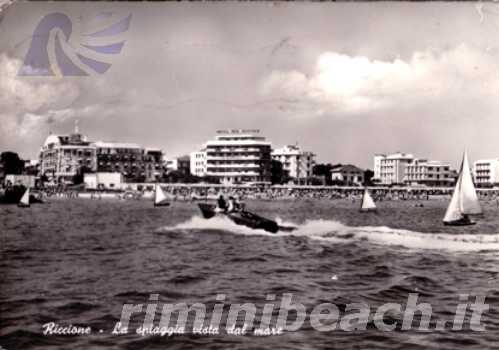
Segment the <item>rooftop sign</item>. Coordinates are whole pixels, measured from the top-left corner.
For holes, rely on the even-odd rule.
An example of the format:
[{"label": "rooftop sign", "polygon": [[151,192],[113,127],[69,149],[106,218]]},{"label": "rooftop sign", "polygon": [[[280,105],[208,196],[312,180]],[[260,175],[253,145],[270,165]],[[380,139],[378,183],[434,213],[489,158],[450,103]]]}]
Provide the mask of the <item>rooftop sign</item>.
[{"label": "rooftop sign", "polygon": [[217,130],[217,134],[256,134],[260,133],[260,130],[258,129],[226,129],[224,130]]}]

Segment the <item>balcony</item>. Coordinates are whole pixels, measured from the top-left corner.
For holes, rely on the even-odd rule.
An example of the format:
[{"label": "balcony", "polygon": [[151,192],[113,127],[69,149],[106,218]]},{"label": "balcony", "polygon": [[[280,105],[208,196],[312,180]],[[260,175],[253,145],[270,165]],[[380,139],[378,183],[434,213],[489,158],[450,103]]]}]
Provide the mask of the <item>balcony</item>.
[{"label": "balcony", "polygon": [[213,153],[236,153],[241,152],[239,153],[255,152],[259,152],[263,149],[262,148],[256,147],[239,147],[235,148],[208,148],[207,150],[207,154],[208,156]]},{"label": "balcony", "polygon": [[225,164],[227,163],[222,164],[218,164],[208,163],[207,166],[211,168],[219,168],[223,169],[230,168],[260,168],[260,166],[259,164],[249,163],[251,164],[241,163]]},{"label": "balcony", "polygon": [[259,160],[260,158],[259,156],[253,155],[208,155],[206,160]]},{"label": "balcony", "polygon": [[217,172],[207,171],[206,174],[208,176],[260,176],[260,173],[252,171],[244,172],[230,171],[232,172]]}]

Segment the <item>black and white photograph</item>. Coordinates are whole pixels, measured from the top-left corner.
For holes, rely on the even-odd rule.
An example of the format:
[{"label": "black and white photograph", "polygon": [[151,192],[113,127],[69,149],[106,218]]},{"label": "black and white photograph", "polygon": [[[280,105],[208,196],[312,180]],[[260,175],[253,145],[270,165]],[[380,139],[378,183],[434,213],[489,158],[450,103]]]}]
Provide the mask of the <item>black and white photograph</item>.
[{"label": "black and white photograph", "polygon": [[499,336],[499,3],[494,1],[425,2],[213,1],[144,2],[108,1],[0,1],[0,350],[145,350],[184,349],[296,350],[327,349],[481,350],[498,348]]}]

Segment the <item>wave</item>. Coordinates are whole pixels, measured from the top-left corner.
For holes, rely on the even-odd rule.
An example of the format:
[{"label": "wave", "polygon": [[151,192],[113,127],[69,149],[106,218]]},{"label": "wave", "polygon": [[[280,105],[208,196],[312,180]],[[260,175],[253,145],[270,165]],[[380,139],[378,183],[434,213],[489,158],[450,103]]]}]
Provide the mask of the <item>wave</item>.
[{"label": "wave", "polygon": [[207,220],[199,216],[195,216],[188,220],[173,226],[167,226],[160,229],[161,232],[222,231],[245,235],[260,235],[272,237],[294,236],[338,243],[366,241],[370,243],[382,245],[399,246],[409,249],[445,250],[466,252],[471,251],[482,251],[499,252],[499,234],[461,234],[439,233],[424,233],[401,229],[396,229],[384,226],[347,226],[338,221],[330,220],[310,220],[298,225],[291,222],[284,222],[277,217],[276,221],[281,225],[298,227],[294,231],[275,234],[260,230],[256,230],[235,224],[230,219],[223,217],[217,217]]}]

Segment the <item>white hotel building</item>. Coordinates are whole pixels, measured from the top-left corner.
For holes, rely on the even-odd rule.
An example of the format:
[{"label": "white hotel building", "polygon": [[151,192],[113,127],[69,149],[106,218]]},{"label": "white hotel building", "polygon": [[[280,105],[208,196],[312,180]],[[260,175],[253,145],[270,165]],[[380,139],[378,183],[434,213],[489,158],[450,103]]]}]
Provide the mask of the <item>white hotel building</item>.
[{"label": "white hotel building", "polygon": [[200,150],[202,151],[192,152],[190,154],[190,170],[191,174],[199,177],[203,177],[206,175],[207,171],[207,154],[206,150]]},{"label": "white hotel building", "polygon": [[259,130],[222,130],[217,132],[215,139],[207,142],[205,147],[206,151],[206,175],[220,178],[221,183],[229,184],[244,183],[270,183],[271,177],[271,143],[266,141],[265,138],[259,135]]},{"label": "white hotel building", "polygon": [[406,170],[405,178],[404,182],[409,185],[443,186],[451,186],[454,181],[450,167],[450,163],[438,161],[430,161],[422,159],[415,159],[413,162],[407,165]]},{"label": "white hotel building", "polygon": [[272,151],[272,159],[281,162],[284,170],[288,172],[288,175],[299,183],[301,179],[305,180],[312,176],[313,167],[315,164],[315,153],[304,151],[297,145],[288,145]]},{"label": "white hotel building", "polygon": [[86,137],[80,134],[76,128],[75,132],[70,135],[49,135],[42,147],[39,154],[40,164],[40,174],[46,176],[51,181],[55,183],[60,181],[71,182],[73,177],[75,176],[80,168],[84,166],[93,171],[97,170],[96,155],[96,149],[94,145],[87,141]]},{"label": "white hotel building", "polygon": [[478,160],[474,162],[473,167],[473,171],[475,183],[478,186],[492,186],[499,183],[499,159],[488,159],[484,160]]},{"label": "white hotel building", "polygon": [[402,153],[398,152],[390,155],[374,155],[374,178],[380,183],[384,185],[397,184],[434,186],[450,186],[454,181],[453,173],[448,162],[434,161],[423,159],[417,159],[411,154]]},{"label": "white hotel building", "polygon": [[404,181],[406,166],[414,160],[414,156],[412,154],[408,154],[399,152],[394,154],[386,155],[379,154],[374,156],[374,179],[383,184],[389,185],[390,184],[400,184],[404,183]]}]

